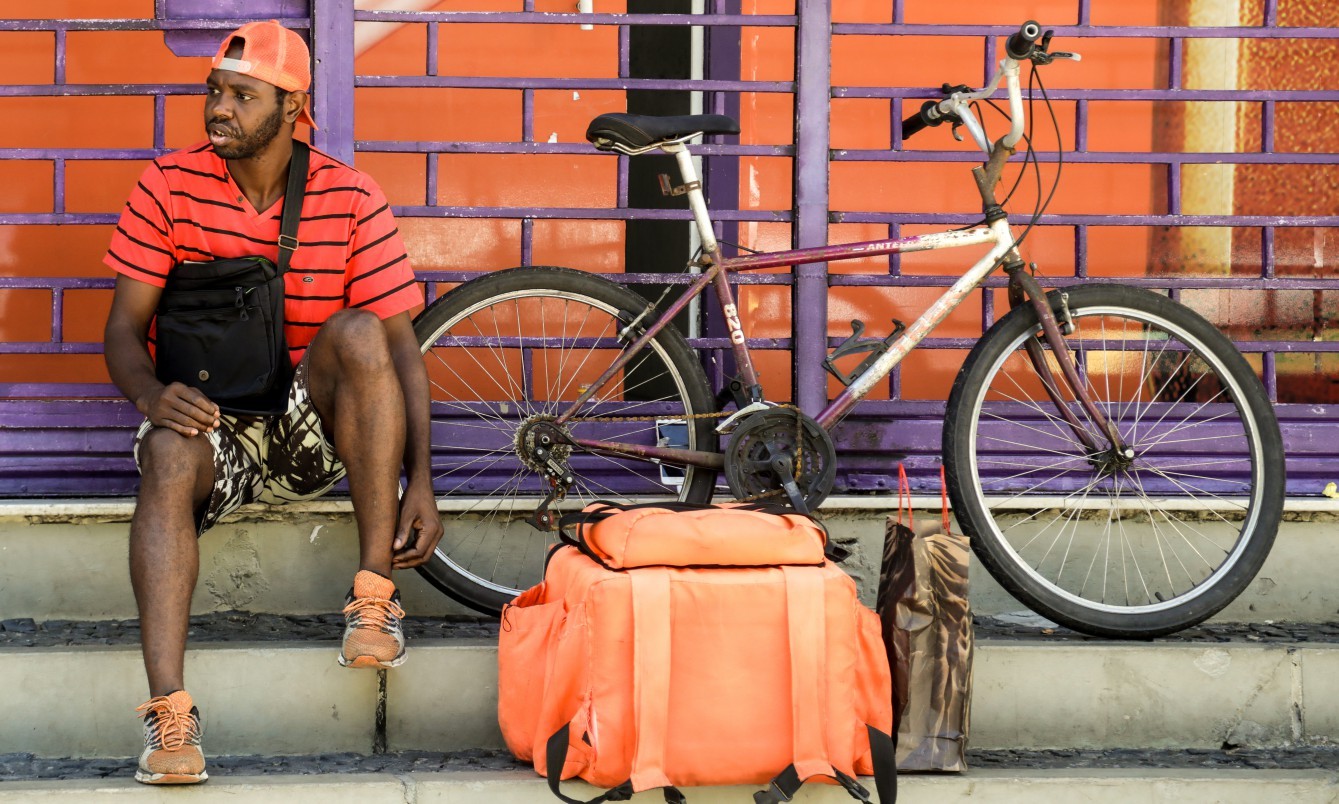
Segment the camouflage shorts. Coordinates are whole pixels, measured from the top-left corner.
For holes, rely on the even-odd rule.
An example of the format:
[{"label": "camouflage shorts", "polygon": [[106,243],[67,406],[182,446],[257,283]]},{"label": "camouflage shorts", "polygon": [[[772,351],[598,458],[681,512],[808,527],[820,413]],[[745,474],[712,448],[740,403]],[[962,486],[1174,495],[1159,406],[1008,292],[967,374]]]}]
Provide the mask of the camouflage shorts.
[{"label": "camouflage shorts", "polygon": [[[277,416],[261,417],[222,415],[220,428],[206,435],[213,449],[214,489],[203,512],[197,512],[197,532],[202,535],[222,517],[250,502],[282,503],[311,499],[325,493],[345,475],[345,469],[323,432],[320,418],[309,397],[308,364],[304,358],[298,365],[289,395],[287,412]],[[135,462],[140,465],[139,450],[144,437],[154,426],[146,419],[137,432],[134,443]]]}]

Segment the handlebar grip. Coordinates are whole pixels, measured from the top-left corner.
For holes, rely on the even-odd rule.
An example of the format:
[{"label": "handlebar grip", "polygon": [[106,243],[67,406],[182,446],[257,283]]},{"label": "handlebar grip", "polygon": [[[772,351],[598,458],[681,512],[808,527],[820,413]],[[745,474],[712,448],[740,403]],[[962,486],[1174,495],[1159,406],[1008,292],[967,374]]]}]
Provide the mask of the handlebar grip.
[{"label": "handlebar grip", "polygon": [[1042,31],[1037,21],[1029,20],[1022,25],[1018,31],[1010,36],[1006,43],[1006,51],[1009,57],[1016,60],[1020,60],[1029,56],[1037,39],[1041,36]]},{"label": "handlebar grip", "polygon": [[901,138],[905,140],[918,133],[928,126],[928,124],[919,112],[903,120],[901,126]]},{"label": "handlebar grip", "polygon": [[938,125],[940,121],[931,121],[928,116],[930,110],[938,105],[933,101],[926,101],[919,112],[904,119],[901,124],[901,138],[905,140],[926,128],[932,125]]}]

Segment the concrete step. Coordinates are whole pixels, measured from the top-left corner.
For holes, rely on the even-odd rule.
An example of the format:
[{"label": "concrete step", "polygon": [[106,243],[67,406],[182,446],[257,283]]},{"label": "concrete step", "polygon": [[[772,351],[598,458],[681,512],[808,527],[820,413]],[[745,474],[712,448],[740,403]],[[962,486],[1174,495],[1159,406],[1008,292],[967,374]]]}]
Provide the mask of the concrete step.
[{"label": "concrete step", "polygon": [[[1225,745],[1271,747],[1339,742],[1339,643],[1158,641],[1146,643],[1118,643],[1050,636],[1027,639],[981,639],[975,656],[971,746],[984,749],[1115,748],[1219,748]],[[336,664],[338,629],[331,629],[326,641],[212,642],[199,634],[187,656],[187,682],[203,713],[209,750],[222,754],[282,754],[502,748],[496,720],[496,642],[494,638],[412,639],[408,663],[386,672],[346,670]],[[132,710],[146,695],[138,648],[132,644],[98,645],[77,644],[58,647],[0,647],[0,689],[7,690],[6,717],[0,721],[0,754],[20,752],[49,757],[119,757],[138,753],[139,729]]]},{"label": "concrete step", "polygon": [[[958,801],[1006,804],[1063,801],[1069,804],[1169,804],[1192,801],[1226,804],[1257,804],[1261,801],[1285,801],[1291,804],[1332,804],[1339,789],[1339,771],[1328,769],[1280,770],[1133,767],[1096,769],[1075,767],[1054,769],[991,768],[954,775],[904,775],[899,778],[899,803]],[[186,792],[193,802],[234,802],[295,804],[355,801],[364,804],[533,804],[555,800],[542,779],[527,771],[466,771],[247,776],[218,775]],[[181,801],[183,790],[140,785],[127,778],[91,780],[11,782],[0,785],[0,802],[109,801]],[[685,793],[692,804],[727,804],[748,801],[757,787],[686,788]],[[836,804],[852,801],[840,787],[812,784],[803,788],[794,800],[803,804]],[[567,794],[591,799],[598,790],[573,781]],[[661,801],[654,791],[636,795],[633,801]]]},{"label": "concrete step", "polygon": [[[192,609],[197,613],[237,610],[290,614],[326,612],[339,608],[357,565],[356,533],[347,501],[324,500],[281,507],[251,506],[229,517],[201,540],[200,574]],[[134,507],[130,501],[39,502],[0,500],[0,610],[5,618],[66,619],[122,619],[136,616],[127,567],[127,524]],[[1267,563],[1247,591],[1213,620],[1217,622],[1260,622],[1270,620],[1325,622],[1339,620],[1339,584],[1333,583],[1333,567],[1339,566],[1339,516],[1332,511],[1289,511]],[[845,498],[826,502],[823,513],[832,536],[856,548],[844,566],[856,579],[867,602],[874,598],[887,509],[874,507],[882,498]],[[407,610],[416,615],[468,614],[410,571],[396,574]],[[983,571],[973,568],[971,601],[978,615],[1024,612],[1023,606],[1006,593]],[[917,511],[917,521],[937,522],[937,511]]]}]

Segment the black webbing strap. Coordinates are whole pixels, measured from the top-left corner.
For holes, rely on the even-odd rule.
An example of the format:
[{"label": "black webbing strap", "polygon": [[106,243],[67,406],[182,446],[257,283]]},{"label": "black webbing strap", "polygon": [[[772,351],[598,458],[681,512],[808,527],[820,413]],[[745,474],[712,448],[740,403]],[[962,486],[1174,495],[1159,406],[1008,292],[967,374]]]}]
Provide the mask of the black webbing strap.
[{"label": "black webbing strap", "polygon": [[[876,788],[880,804],[894,804],[897,796],[896,763],[896,748],[891,736],[867,725]],[[799,778],[794,765],[790,765],[773,779],[766,789],[754,793],[755,804],[783,804],[792,800],[805,781]],[[840,771],[834,770],[835,778],[853,798],[865,802],[870,802],[869,792],[854,778]]]},{"label": "black webbing strap", "polygon": [[[632,797],[634,790],[630,779],[594,798],[585,801],[564,795],[560,790],[562,772],[566,759],[570,736],[570,725],[565,725],[549,738],[546,746],[547,780],[549,788],[556,797],[567,804],[601,804],[605,802],[627,801]],[[662,788],[666,804],[686,804],[686,797],[675,787],[669,786]]]},{"label": "black webbing strap", "polygon": [[278,243],[279,251],[277,263],[278,272],[281,276],[288,271],[291,255],[299,245],[297,234],[305,193],[309,162],[309,146],[303,141],[294,139],[292,145],[292,151],[283,206],[281,213],[281,225]]},{"label": "black webbing strap", "polygon": [[880,804],[891,804],[897,800],[896,742],[893,737],[871,726],[867,725],[876,790],[879,796]]}]

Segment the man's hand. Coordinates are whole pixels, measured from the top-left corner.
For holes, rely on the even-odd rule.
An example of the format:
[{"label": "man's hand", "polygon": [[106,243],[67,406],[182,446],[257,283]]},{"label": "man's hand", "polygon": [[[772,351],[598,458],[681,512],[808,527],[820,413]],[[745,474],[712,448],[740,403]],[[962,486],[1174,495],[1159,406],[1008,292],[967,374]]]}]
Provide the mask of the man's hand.
[{"label": "man's hand", "polygon": [[425,563],[436,547],[444,532],[436,506],[435,498],[429,480],[410,483],[401,500],[398,525],[393,544],[393,569],[405,569],[415,567]]},{"label": "man's hand", "polygon": [[211,432],[220,425],[220,409],[200,391],[175,381],[159,390],[146,393],[142,399],[136,400],[136,407],[156,426],[171,429],[187,437],[193,437],[203,432]]}]

